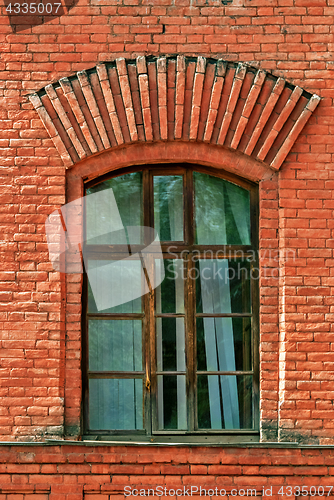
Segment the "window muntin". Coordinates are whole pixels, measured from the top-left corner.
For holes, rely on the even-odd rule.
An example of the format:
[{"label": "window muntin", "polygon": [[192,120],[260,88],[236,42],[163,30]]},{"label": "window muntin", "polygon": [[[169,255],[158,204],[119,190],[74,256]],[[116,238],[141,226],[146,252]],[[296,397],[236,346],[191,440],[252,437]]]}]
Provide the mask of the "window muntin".
[{"label": "window muntin", "polygon": [[[86,406],[85,423],[86,432],[120,434],[135,432],[149,435],[175,433],[199,434],[254,431],[257,427],[257,339],[257,281],[250,279],[256,247],[256,192],[254,187],[242,182],[242,186],[207,172],[172,168],[168,170],[148,169],[116,177],[86,189],[88,194],[115,186],[115,197],[122,200],[120,214],[125,227],[129,220],[121,178],[127,188],[135,178],[136,184],[130,191],[133,201],[131,210],[137,210],[137,219],[156,228],[160,234],[164,256],[165,279],[154,291],[127,303],[98,312],[88,283],[87,333],[85,395]],[[142,323],[142,368],[126,365],[123,371],[116,371],[117,363],[95,364],[100,369],[93,371],[90,366],[90,320],[129,323],[130,319]],[[101,383],[100,400],[105,395],[111,405],[116,405],[120,387],[127,380],[126,393],[131,395],[127,414],[122,410],[122,421],[104,415],[99,425],[96,415],[99,411],[97,395],[90,397],[91,380],[115,380],[110,385]],[[93,258],[88,262],[93,268],[101,265],[101,260],[121,259],[124,246],[113,241],[107,244],[89,240],[85,252]],[[110,285],[100,293],[115,293],[114,288]],[[111,349],[111,339],[107,339],[106,350]],[[162,264],[156,260],[157,273]],[[209,221],[210,206],[213,217]],[[142,193],[138,197],[138,185]],[[119,332],[128,330],[120,327]]]}]

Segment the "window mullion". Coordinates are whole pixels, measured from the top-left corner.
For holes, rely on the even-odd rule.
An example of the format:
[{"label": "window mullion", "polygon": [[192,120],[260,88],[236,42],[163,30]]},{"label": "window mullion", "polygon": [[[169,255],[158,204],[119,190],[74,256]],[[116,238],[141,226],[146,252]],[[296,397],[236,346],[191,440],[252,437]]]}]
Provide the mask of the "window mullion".
[{"label": "window mullion", "polygon": [[[156,378],[155,374],[156,368],[156,357],[155,334],[154,302],[154,290],[152,290],[144,296],[144,301],[145,315],[144,320],[145,342],[145,350],[144,354],[145,364],[145,379],[144,383],[145,387],[145,427],[149,435],[152,434],[152,430],[155,426],[153,420],[155,419],[156,407]],[[150,275],[151,277],[154,266],[154,259],[152,256],[149,261],[150,268]]]},{"label": "window mullion", "polygon": [[[188,386],[188,428],[192,433],[197,427],[197,405],[196,398],[197,384],[196,371],[197,367],[196,362],[196,349],[195,326],[195,281],[193,278],[193,252],[187,254],[186,267],[185,295],[186,299],[186,329],[187,333],[186,348],[187,376]],[[194,196],[193,173],[192,169],[187,169],[186,173],[185,194],[185,227],[186,242],[190,248],[194,245],[195,236],[194,233]]]},{"label": "window mullion", "polygon": [[[144,316],[143,321],[144,343],[143,356],[145,373],[143,382],[144,386],[144,427],[148,435],[152,435],[152,416],[155,387],[154,367],[155,359],[155,339],[154,316],[154,292],[152,291],[143,296],[143,300]],[[153,215],[152,204],[152,192],[151,185],[152,181],[149,169],[143,170],[143,189],[142,193],[143,199],[143,227],[151,227]],[[151,268],[149,274],[151,277],[155,259],[151,256],[149,260],[149,265]],[[144,248],[151,242],[144,240]],[[146,239],[146,232],[143,233]]]},{"label": "window mullion", "polygon": [[194,207],[193,178],[193,172],[191,169],[187,169],[185,177],[185,184],[184,201],[185,205],[184,212],[184,221],[185,227],[184,231],[185,237],[185,243],[189,245],[194,245]]}]

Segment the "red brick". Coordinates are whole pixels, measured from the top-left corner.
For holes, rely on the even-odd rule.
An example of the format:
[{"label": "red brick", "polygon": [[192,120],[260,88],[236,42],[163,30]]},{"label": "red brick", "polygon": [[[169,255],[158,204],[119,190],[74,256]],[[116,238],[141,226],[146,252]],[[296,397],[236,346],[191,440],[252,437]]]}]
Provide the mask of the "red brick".
[{"label": "red brick", "polygon": [[[216,168],[225,169],[257,183],[264,177],[272,179],[260,182],[260,249],[281,249],[281,262],[267,255],[261,257],[260,310],[262,403],[268,419],[277,415],[278,386],[277,355],[285,359],[279,373],[285,383],[279,397],[290,405],[281,409],[282,424],[286,426],[282,435],[294,439],[293,429],[298,437],[333,444],[331,408],[318,406],[332,402],[331,379],[333,314],[333,208],[332,137],[334,130],[332,63],[330,58],[332,49],[333,0],[287,0],[280,2],[235,2],[226,6],[214,1],[197,0],[191,8],[186,0],[145,0],[142,4],[137,0],[103,0],[101,5],[80,4],[58,19],[14,33],[6,15],[2,18],[0,97],[1,154],[2,158],[0,211],[3,247],[0,243],[2,267],[0,275],[0,326],[2,338],[3,401],[0,409],[8,412],[0,417],[15,416],[17,437],[6,423],[1,430],[3,439],[28,436],[30,419],[31,432],[62,417],[63,404],[54,394],[66,385],[67,390],[65,418],[79,424],[81,403],[80,356],[81,275],[67,282],[49,267],[43,224],[47,215],[67,201],[64,196],[65,177],[69,197],[81,197],[82,178],[98,176],[106,171],[103,160],[117,168],[143,163],[198,161]],[[83,161],[66,172],[58,153],[37,115],[27,100],[27,94],[76,71],[91,68],[100,60],[112,60],[121,56],[132,58],[141,52],[157,55],[183,53],[211,58],[213,53],[232,61],[259,62],[259,66],[324,98],[301,133],[278,174],[242,154],[208,145],[167,142],[149,145],[133,144]],[[183,474],[189,479],[189,470],[204,482],[207,475],[223,482],[225,475],[236,484],[245,484],[242,474],[254,476],[254,484],[270,482],[281,473],[290,480],[290,474],[277,467],[260,477],[258,465],[279,464],[280,449],[258,449],[255,462],[248,463],[247,449],[231,450],[230,458],[220,459],[218,449],[207,456],[196,448],[177,449],[177,453],[158,454],[158,449],[133,448],[132,463],[125,462],[109,448],[91,447],[96,477],[84,471],[79,484],[89,483],[100,492],[110,462],[119,482],[134,480],[144,471],[150,485],[165,474],[178,485]],[[64,479],[69,489],[52,489],[50,500],[57,495],[78,495],[76,475],[83,463],[83,446],[65,456],[65,447],[57,449],[64,474],[53,467],[55,456],[45,452],[41,477]],[[37,476],[26,477],[23,469],[8,482],[34,485]],[[313,449],[306,475],[315,482],[317,473],[313,467],[316,454]],[[254,109],[249,121],[248,135],[257,122],[261,109]],[[63,343],[64,311],[62,305],[66,302],[67,338]],[[264,87],[260,94],[262,106],[272,89]],[[279,264],[281,276],[270,274]],[[294,250],[294,256],[285,255],[283,249]],[[292,464],[295,450],[288,450]],[[324,459],[329,460],[328,451],[322,450]],[[127,127],[126,116],[120,125]],[[174,91],[168,94],[174,103]],[[93,500],[95,492],[86,494]],[[116,106],[123,106],[121,97]],[[106,463],[99,463],[108,456]]]}]

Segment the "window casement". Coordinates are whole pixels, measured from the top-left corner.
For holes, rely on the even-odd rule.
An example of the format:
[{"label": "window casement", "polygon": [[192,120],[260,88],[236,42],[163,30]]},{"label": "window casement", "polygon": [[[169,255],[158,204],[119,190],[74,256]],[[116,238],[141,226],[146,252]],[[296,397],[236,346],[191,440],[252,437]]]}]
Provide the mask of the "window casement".
[{"label": "window casement", "polygon": [[[86,271],[83,294],[84,321],[83,352],[84,373],[83,378],[83,435],[90,439],[137,440],[215,443],[225,439],[257,440],[258,422],[258,197],[257,186],[224,172],[196,165],[180,164],[176,165],[151,165],[122,170],[86,184],[86,196],[108,190],[116,203],[123,230],[119,233],[117,224],[111,223],[113,206],[105,196],[94,196],[94,203],[86,203],[84,256]],[[154,228],[160,240],[161,254],[145,253],[145,263],[142,256],[149,243],[144,227]],[[119,263],[126,264],[126,273],[133,273],[133,284],[141,275],[141,294],[131,300],[126,299],[129,283]],[[111,280],[107,271],[110,266],[119,266],[118,281]],[[134,227],[138,229],[129,244],[130,229]],[[153,280],[149,284],[148,271]]]}]

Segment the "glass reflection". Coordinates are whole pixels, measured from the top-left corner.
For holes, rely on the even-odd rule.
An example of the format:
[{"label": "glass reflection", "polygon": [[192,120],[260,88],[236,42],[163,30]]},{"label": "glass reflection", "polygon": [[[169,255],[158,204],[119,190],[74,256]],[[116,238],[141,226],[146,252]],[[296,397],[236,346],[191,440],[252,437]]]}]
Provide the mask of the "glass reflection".
[{"label": "glass reflection", "polygon": [[185,343],[184,318],[157,318],[156,322],[157,352],[157,371],[185,371]]},{"label": "glass reflection", "polygon": [[172,176],[154,176],[154,226],[158,233],[161,241],[183,241],[183,177],[179,175]]},{"label": "glass reflection", "polygon": [[159,429],[164,430],[172,429],[177,430],[183,430],[187,428],[186,396],[186,377],[183,375],[158,375],[157,379],[158,389],[158,415]]},{"label": "glass reflection", "polygon": [[[86,204],[86,239],[88,244],[128,244],[126,226],[142,226],[142,172],[137,172],[116,177],[103,182],[86,190],[87,195],[100,192],[101,196],[87,197]],[[142,236],[138,231],[138,236],[132,239],[131,244],[141,243]]]},{"label": "glass reflection", "polygon": [[89,422],[91,430],[138,430],[143,429],[143,381],[140,379],[91,379],[89,382]]},{"label": "glass reflection", "polygon": [[202,245],[250,245],[250,198],[249,191],[225,180],[205,174],[194,172],[195,206],[195,243]]},{"label": "glass reflection", "polygon": [[[98,286],[95,294],[100,304],[102,299],[108,298],[108,303],[115,303],[120,296],[129,298],[129,283],[131,283],[131,293],[136,292],[137,298],[103,310],[104,313],[140,313],[142,310],[142,300],[141,293],[143,296],[145,291],[142,270],[142,266],[140,260],[123,260],[119,261],[105,260],[91,260],[87,261],[89,274],[92,280],[94,277],[94,272],[102,272],[101,280],[94,279]],[[102,310],[98,310],[90,282],[87,279],[88,285],[88,313],[100,313]],[[107,266],[105,272],[102,268],[111,263],[114,263],[118,271],[118,277],[116,285],[113,275],[109,272]],[[122,279],[122,274],[125,277]]]},{"label": "glass reflection", "polygon": [[94,371],[142,371],[142,324],[140,320],[89,320],[88,325],[89,370]]},{"label": "glass reflection", "polygon": [[[165,272],[165,277],[162,283],[156,290],[156,313],[184,313],[184,296],[183,261],[180,259],[164,259],[163,261]],[[161,261],[156,262],[156,267],[161,265]]]}]

